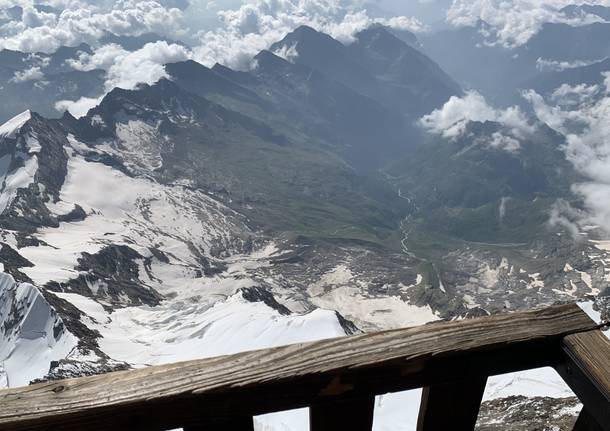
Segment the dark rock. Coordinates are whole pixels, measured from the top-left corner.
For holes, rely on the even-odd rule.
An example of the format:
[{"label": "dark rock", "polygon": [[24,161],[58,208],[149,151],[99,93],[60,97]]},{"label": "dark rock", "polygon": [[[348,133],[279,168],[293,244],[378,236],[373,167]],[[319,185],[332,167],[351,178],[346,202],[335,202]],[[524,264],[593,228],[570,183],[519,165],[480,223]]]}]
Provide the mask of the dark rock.
[{"label": "dark rock", "polygon": [[[144,261],[144,257],[130,247],[123,245],[111,245],[105,247],[96,254],[84,253],[78,260],[77,270],[82,271],[79,276],[66,282],[49,282],[44,287],[50,291],[67,292],[74,292],[88,297],[101,298],[115,306],[144,305],[154,306],[159,304],[163,297],[153,289],[143,283],[139,278],[139,267],[135,260]],[[101,283],[98,291],[94,293],[91,288],[92,283]]]},{"label": "dark rock", "polygon": [[28,267],[34,267],[33,263],[23,257],[15,250],[7,244],[1,244],[0,253],[0,261],[4,266],[4,271],[12,275],[15,280],[21,282],[31,282],[30,278],[19,270],[19,268]]},{"label": "dark rock", "polygon": [[78,347],[84,352],[94,351],[99,356],[103,358],[108,356],[100,350],[97,340],[101,335],[97,330],[93,330],[87,327],[81,320],[83,313],[71,303],[55,295],[49,291],[43,288],[42,292],[46,300],[49,304],[61,317],[66,329],[78,339]]},{"label": "dark rock", "polygon": [[69,213],[57,216],[57,220],[60,222],[75,222],[84,220],[87,216],[87,215],[83,208],[79,205],[75,203],[75,206]]},{"label": "dark rock", "polygon": [[289,309],[283,305],[277,302],[273,295],[268,291],[259,287],[241,288],[239,291],[244,299],[250,302],[262,302],[271,308],[277,311],[283,315],[290,315],[291,313]]},{"label": "dark rock", "polygon": [[342,316],[339,312],[335,311],[335,314],[341,326],[345,332],[346,335],[353,335],[358,334],[363,332],[351,321]]}]

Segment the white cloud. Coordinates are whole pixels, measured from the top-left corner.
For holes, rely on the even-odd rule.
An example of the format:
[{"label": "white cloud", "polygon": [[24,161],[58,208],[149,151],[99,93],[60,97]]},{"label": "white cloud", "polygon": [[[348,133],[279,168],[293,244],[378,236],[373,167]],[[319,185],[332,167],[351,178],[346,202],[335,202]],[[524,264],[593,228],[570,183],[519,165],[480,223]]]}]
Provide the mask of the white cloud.
[{"label": "white cloud", "polygon": [[60,112],[64,112],[67,111],[76,118],[79,118],[86,115],[89,110],[90,109],[98,105],[101,101],[103,97],[93,98],[82,97],[75,101],[66,100],[62,100],[55,103],[55,109]]},{"label": "white cloud", "polygon": [[298,54],[297,45],[296,43],[294,44],[289,46],[285,45],[283,46],[279,49],[275,51],[274,50],[274,54],[290,62],[294,63],[296,58],[298,58]]},{"label": "white cloud", "polygon": [[0,47],[27,52],[52,52],[62,45],[75,46],[82,42],[93,44],[107,31],[119,35],[137,35],[147,32],[154,32],[164,35],[179,35],[183,29],[182,21],[183,10],[173,7],[165,7],[157,1],[118,0],[114,1],[85,2],[81,1],[50,2],[51,6],[57,6],[59,13],[40,12],[29,2],[3,2],[4,7],[20,3],[24,9],[21,21],[14,20],[0,24]]},{"label": "white cloud", "polygon": [[21,83],[31,81],[38,81],[44,79],[44,74],[42,71],[40,66],[33,66],[29,68],[21,71],[15,71],[13,78],[10,79],[10,82],[17,83]]},{"label": "white cloud", "polygon": [[44,80],[44,74],[43,70],[49,65],[51,58],[35,54],[29,54],[24,60],[24,65],[28,66],[24,69],[15,71],[13,76],[8,82],[19,83],[34,81],[39,81],[35,84],[43,86],[49,83]]},{"label": "white cloud", "polygon": [[588,181],[573,186],[573,191],[583,198],[586,213],[581,215],[579,222],[583,224],[595,224],[610,234],[610,75],[605,75],[605,87],[597,86],[563,86],[556,90],[549,101],[531,90],[524,95],[531,103],[538,118],[566,137],[565,156]]},{"label": "white cloud", "polygon": [[87,71],[98,69],[106,70],[106,80],[105,85],[107,92],[117,87],[128,89],[133,89],[139,83],[151,84],[166,76],[164,65],[168,63],[183,61],[191,58],[192,54],[190,50],[182,45],[170,44],[165,41],[158,41],[144,45],[141,49],[134,51],[128,51],[116,44],[108,44],[100,47],[91,54],[83,52],[75,59],[70,59],[66,62],[76,70]]},{"label": "white cloud", "polygon": [[572,86],[568,84],[562,84],[561,86],[555,89],[551,95],[551,100],[559,105],[567,107],[572,106],[577,106],[594,98],[600,93],[600,87],[596,85],[579,84],[575,86]]},{"label": "white cloud", "polygon": [[393,29],[400,30],[410,31],[415,33],[419,33],[428,31],[428,27],[416,18],[412,17],[402,16],[397,16],[385,19],[380,19],[374,20],[383,25],[385,25]]},{"label": "white cloud", "polygon": [[492,134],[491,139],[489,143],[489,147],[493,148],[509,153],[514,154],[518,153],[521,148],[520,141],[515,138],[511,136],[508,136],[500,132],[496,132]]},{"label": "white cloud", "polygon": [[[601,18],[595,15],[585,14],[577,16],[568,16],[560,11],[564,6],[586,4],[591,2],[584,0],[454,0],[447,13],[447,21],[456,26],[475,26],[480,19],[489,25],[485,35],[490,44],[498,44],[508,47],[515,47],[525,43],[540,30],[544,23],[566,23],[572,25],[582,25],[601,21]],[[599,0],[596,4],[610,5],[609,0]]]},{"label": "white cloud", "polygon": [[[177,44],[168,44],[165,40],[147,44],[137,51],[130,52],[115,44],[104,45],[92,53],[81,53],[77,59],[68,60],[68,64],[77,70],[87,70],[102,69],[106,71],[105,88],[106,93],[115,88],[132,89],[141,83],[152,84],[167,75],[164,65],[168,63],[183,61],[189,59],[192,54],[188,48]],[[83,97],[75,101],[63,100],[56,103],[55,108],[59,111],[68,111],[77,118],[86,114],[88,110],[97,105],[103,98],[105,94],[95,98]]]},{"label": "white cloud", "polygon": [[[441,135],[446,138],[456,138],[462,136],[469,122],[475,121],[480,122],[490,121],[499,123],[509,129],[514,138],[518,138],[534,131],[535,127],[529,123],[526,115],[516,106],[505,109],[497,109],[489,105],[481,94],[475,91],[469,91],[463,97],[453,96],[440,108],[421,118],[419,122],[424,128],[430,132]],[[514,143],[506,143],[502,144],[499,137],[496,141],[497,147],[515,147]]]},{"label": "white cloud", "polygon": [[167,76],[164,65],[168,63],[183,61],[189,59],[192,55],[190,51],[182,45],[174,44],[169,44],[163,41],[153,43],[149,43],[140,49],[136,51],[117,56],[114,63],[107,70],[106,88],[108,91],[116,87],[128,89],[132,89],[139,83],[144,83],[151,84],[156,82],[160,79]]},{"label": "white cloud", "polygon": [[552,205],[550,212],[549,223],[552,226],[559,226],[565,228],[575,240],[580,240],[583,238],[580,232],[580,229],[578,225],[583,216],[582,212],[574,208],[567,202],[561,199],[560,199]]},{"label": "white cloud", "polygon": [[74,69],[81,71],[89,71],[97,69],[107,70],[120,58],[130,53],[119,45],[115,44],[107,44],[95,49],[93,53],[91,54],[87,52],[80,52],[77,58],[67,60],[66,63]]},{"label": "white cloud", "polygon": [[587,61],[583,60],[571,61],[563,61],[549,60],[541,58],[538,58],[536,62],[536,68],[541,71],[545,72],[548,71],[562,71],[567,69],[571,69],[581,67],[588,66],[597,62],[601,60]]}]

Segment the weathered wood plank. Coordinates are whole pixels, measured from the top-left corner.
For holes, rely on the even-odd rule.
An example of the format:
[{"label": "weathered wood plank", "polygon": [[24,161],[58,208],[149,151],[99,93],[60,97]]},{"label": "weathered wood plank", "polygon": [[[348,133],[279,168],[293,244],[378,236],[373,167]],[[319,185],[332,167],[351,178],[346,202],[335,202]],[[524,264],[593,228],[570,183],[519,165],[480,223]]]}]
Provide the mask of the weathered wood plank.
[{"label": "weathered wood plank", "polygon": [[610,431],[610,340],[599,330],[567,335],[563,341],[563,354],[556,365],[556,369],[583,403],[586,409],[604,431]]},{"label": "weathered wood plank", "polygon": [[341,400],[334,402],[313,404],[310,408],[310,431],[336,431],[340,430],[361,431],[372,431],[375,397],[373,396],[366,396],[360,398]]},{"label": "weathered wood plank", "polygon": [[586,408],[583,408],[579,415],[577,420],[573,428],[573,431],[604,431],[599,425],[595,419],[594,419]]},{"label": "weathered wood plank", "polygon": [[486,377],[471,379],[425,387],[423,391],[417,425],[417,431],[458,430],[474,430],[487,381]]},{"label": "weathered wood plank", "polygon": [[490,375],[551,364],[550,354],[555,354],[564,335],[596,328],[595,323],[575,305],[566,305],[524,313],[504,314],[482,319],[431,324],[426,326],[288,346],[227,356],[47,383],[0,391],[0,430],[46,429],[74,430],[79,429],[95,430],[130,427],[134,429],[160,430],[198,422],[202,418],[213,420],[231,415],[246,416],[305,406],[339,397],[356,397],[408,389],[482,375]]}]

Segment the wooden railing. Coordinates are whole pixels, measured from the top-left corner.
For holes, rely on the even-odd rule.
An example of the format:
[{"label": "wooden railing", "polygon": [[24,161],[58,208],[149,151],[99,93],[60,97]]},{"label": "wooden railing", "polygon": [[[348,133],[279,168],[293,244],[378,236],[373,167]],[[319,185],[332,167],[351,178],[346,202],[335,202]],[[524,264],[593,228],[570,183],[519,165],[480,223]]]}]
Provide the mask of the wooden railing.
[{"label": "wooden railing", "polygon": [[424,326],[293,345],[226,356],[60,381],[56,381],[0,391],[0,430],[162,430],[183,427],[187,430],[253,430],[252,415],[310,406],[310,428],[316,431],[370,431],[373,424],[374,395],[424,387],[418,423],[419,431],[473,430],[488,376],[546,366],[554,367],[582,401],[584,408],[576,424],[576,430],[610,430],[610,342],[600,331],[600,327],[575,305],[564,305],[530,312],[503,314],[485,318],[431,324]]}]

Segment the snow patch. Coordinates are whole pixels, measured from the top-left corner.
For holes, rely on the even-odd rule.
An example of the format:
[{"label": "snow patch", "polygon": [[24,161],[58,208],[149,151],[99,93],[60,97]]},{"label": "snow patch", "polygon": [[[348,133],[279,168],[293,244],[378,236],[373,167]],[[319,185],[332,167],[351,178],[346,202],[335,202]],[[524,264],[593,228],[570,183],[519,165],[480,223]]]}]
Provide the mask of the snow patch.
[{"label": "snow patch", "polygon": [[520,372],[489,377],[483,399],[489,400],[519,395],[523,395],[529,397],[544,397],[561,398],[574,396],[570,389],[554,369],[547,367]]},{"label": "snow patch", "polygon": [[142,167],[148,171],[159,169],[162,165],[162,160],[158,143],[163,140],[159,135],[157,128],[143,121],[130,119],[125,122],[116,123],[116,136],[118,137],[119,151],[124,158],[138,166]]},{"label": "snow patch", "polygon": [[0,141],[4,139],[13,139],[26,122],[31,119],[31,113],[28,109],[22,113],[17,115],[9,120],[5,123],[0,126]]},{"label": "snow patch", "polygon": [[34,235],[48,245],[42,245],[22,248],[19,253],[36,265],[22,270],[37,284],[43,285],[49,281],[64,282],[78,276],[77,261],[83,252],[95,254],[108,245],[113,244],[130,246],[144,256],[150,256],[149,248],[157,248],[170,256],[170,264],[155,263],[156,277],[162,282],[150,280],[161,290],[186,288],[188,283],[194,282],[195,270],[201,267],[200,255],[211,257],[211,250],[215,245],[224,244],[223,248],[230,250],[238,234],[248,229],[234,223],[227,215],[228,209],[205,195],[180,186],[163,186],[149,179],[130,177],[104,164],[88,162],[79,156],[72,155],[68,161],[68,171],[60,195],[60,202],[46,205],[52,212],[63,214],[79,204],[88,215],[83,221],[61,223],[58,228],[42,228]]},{"label": "snow patch", "polygon": [[75,294],[58,293],[59,296],[69,301],[92,319],[86,325],[101,332],[102,337],[99,341],[100,348],[114,359],[127,362],[137,367],[231,354],[239,352],[342,336],[346,335],[334,312],[318,309],[304,315],[282,315],[261,302],[249,303],[238,293],[211,306],[194,301],[168,300],[155,307],[129,307],[115,310],[108,314],[101,305],[91,299]]},{"label": "snow patch", "polygon": [[46,301],[38,289],[28,283],[16,283],[10,275],[2,273],[0,277],[0,341],[0,384],[13,387],[28,385],[31,380],[44,376],[49,370],[51,361],[65,358],[76,345],[77,339],[65,329],[60,319]]},{"label": "snow patch", "polygon": [[4,172],[4,176],[0,178],[2,182],[0,190],[0,213],[4,211],[11,203],[17,194],[17,190],[26,188],[34,182],[35,175],[38,169],[38,160],[36,156],[28,156],[24,154],[18,154],[19,157],[22,158],[24,165],[11,173],[7,173],[11,162],[11,155],[4,155],[0,160],[0,172]]}]

